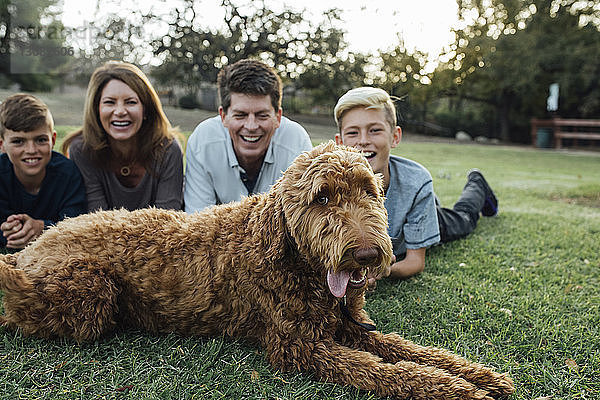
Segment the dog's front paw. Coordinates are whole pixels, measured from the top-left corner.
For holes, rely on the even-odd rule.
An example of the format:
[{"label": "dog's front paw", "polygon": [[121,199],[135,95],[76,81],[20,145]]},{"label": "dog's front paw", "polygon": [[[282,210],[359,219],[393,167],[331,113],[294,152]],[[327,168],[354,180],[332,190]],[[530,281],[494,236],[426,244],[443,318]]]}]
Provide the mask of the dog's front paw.
[{"label": "dog's front paw", "polygon": [[469,381],[478,387],[486,391],[495,399],[505,399],[515,392],[513,380],[505,373],[501,374],[487,368],[482,368],[475,374],[468,377]]},{"label": "dog's front paw", "polygon": [[496,380],[485,387],[495,399],[506,399],[515,392],[514,383],[512,379],[505,373],[503,374],[497,374]]}]

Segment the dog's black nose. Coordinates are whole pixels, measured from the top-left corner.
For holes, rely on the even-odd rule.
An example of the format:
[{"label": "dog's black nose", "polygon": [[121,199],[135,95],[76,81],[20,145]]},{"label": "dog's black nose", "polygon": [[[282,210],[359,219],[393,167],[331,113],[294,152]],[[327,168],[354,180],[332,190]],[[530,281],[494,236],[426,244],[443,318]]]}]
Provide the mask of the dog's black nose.
[{"label": "dog's black nose", "polygon": [[379,254],[376,248],[358,248],[353,253],[353,257],[356,262],[361,265],[366,265],[372,263],[377,260]]}]

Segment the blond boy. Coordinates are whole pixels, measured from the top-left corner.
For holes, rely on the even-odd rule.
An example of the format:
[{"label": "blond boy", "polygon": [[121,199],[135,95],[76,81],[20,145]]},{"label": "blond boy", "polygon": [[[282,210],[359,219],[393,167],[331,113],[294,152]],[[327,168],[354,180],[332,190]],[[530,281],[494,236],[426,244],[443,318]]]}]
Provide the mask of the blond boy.
[{"label": "blond boy", "polygon": [[400,143],[403,132],[397,123],[395,106],[391,98],[384,90],[371,87],[361,87],[349,91],[340,98],[334,109],[334,115],[339,131],[336,135],[336,142],[361,149],[375,172],[383,176],[386,198],[385,206],[388,212],[389,233],[394,247],[395,261],[383,275],[369,279],[372,286],[378,278],[389,276],[405,279],[424,270],[427,248],[439,242],[447,242],[464,237],[471,233],[476,226],[480,212],[485,216],[496,215],[498,207],[497,199],[481,173],[477,169],[469,172],[467,182],[459,199],[452,209],[442,208],[436,201],[431,174],[418,163],[398,156],[390,155],[390,151]]}]

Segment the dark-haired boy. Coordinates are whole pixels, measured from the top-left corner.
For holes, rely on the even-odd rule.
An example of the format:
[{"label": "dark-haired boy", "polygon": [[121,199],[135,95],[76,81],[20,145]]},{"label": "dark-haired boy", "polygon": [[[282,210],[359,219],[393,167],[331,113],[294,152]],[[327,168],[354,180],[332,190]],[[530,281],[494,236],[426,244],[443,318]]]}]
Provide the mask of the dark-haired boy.
[{"label": "dark-haired boy", "polygon": [[76,216],[86,211],[85,188],[79,171],[73,162],[62,155],[52,150],[56,140],[52,116],[47,106],[36,97],[26,94],[14,94],[3,101],[0,105],[0,148],[3,153],[0,158],[0,247],[15,249],[23,248],[41,234],[46,227],[53,225],[64,218]]}]

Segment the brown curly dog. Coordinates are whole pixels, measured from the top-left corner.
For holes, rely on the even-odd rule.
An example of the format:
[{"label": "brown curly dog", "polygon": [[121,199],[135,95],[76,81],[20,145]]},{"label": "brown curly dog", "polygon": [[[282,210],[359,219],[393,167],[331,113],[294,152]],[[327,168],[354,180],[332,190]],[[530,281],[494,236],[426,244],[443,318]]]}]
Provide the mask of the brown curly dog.
[{"label": "brown curly dog", "polygon": [[271,365],[285,371],[308,371],[321,379],[403,399],[489,399],[503,397],[513,392],[512,379],[440,349],[418,346],[396,335],[367,330],[371,322],[363,307],[367,269],[375,271],[391,263],[392,249],[388,234],[382,184],[360,152],[329,142],[299,156],[269,192],[193,214],[155,209],[98,212],[63,221],[18,254],[0,256],[0,287],[4,292],[4,314],[0,322],[11,329],[20,328],[24,334],[45,337],[66,336],[82,342],[96,339],[120,326],[155,332],[176,332],[183,335],[227,335],[238,338],[250,338],[264,346]]}]

